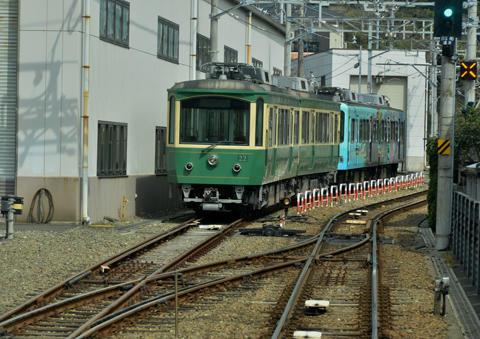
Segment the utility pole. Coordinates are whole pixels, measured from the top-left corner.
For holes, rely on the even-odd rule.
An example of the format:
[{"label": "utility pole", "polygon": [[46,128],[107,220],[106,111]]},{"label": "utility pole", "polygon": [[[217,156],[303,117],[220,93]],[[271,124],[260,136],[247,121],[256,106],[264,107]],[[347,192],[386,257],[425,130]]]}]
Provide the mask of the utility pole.
[{"label": "utility pole", "polygon": [[218,62],[218,17],[216,16],[218,13],[218,0],[211,0],[211,15],[210,32],[211,62]]},{"label": "utility pole", "polygon": [[[304,45],[303,38],[298,39],[298,77],[304,78],[305,77],[304,64]],[[300,17],[303,18],[304,16],[304,7],[303,3],[300,7]],[[302,26],[304,22],[303,19],[300,19],[300,23]]]},{"label": "utility pole", "polygon": [[[291,42],[285,44],[284,49],[284,75],[286,76],[290,76],[291,74]],[[286,34],[287,40],[291,40],[292,28],[291,22],[288,19],[291,17],[292,13],[291,8],[291,4],[286,4],[286,14],[285,18],[286,24]]]},{"label": "utility pole", "polygon": [[[476,52],[476,41],[478,20],[477,13],[477,1],[470,0],[468,3],[468,11],[467,46],[465,59],[468,60],[477,61]],[[469,102],[475,103],[475,83],[476,79],[472,79],[468,80],[465,80],[465,107],[467,107]]]}]

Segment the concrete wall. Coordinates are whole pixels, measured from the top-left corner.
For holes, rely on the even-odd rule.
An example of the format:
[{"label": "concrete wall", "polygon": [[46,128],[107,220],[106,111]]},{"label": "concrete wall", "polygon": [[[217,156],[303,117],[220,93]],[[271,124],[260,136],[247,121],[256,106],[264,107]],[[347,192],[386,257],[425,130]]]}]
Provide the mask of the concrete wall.
[{"label": "concrete wall", "polygon": [[[168,184],[166,176],[154,175],[155,145],[155,126],[167,126],[167,89],[177,82],[189,80],[192,66],[191,51],[191,1],[164,0],[160,1],[130,1],[129,49],[99,39],[100,0],[91,0],[90,60],[89,132],[88,136],[89,214],[93,222],[109,215],[118,219],[124,195],[130,202],[125,209],[125,217],[181,205],[179,192]],[[55,206],[55,221],[80,221],[82,148],[83,85],[83,1],[71,0],[20,0],[19,95],[17,145],[18,160],[17,171],[17,195],[25,197],[25,208],[29,207],[36,192],[43,187],[52,193]],[[96,174],[98,127],[99,120],[128,124],[127,177],[117,178],[98,178]],[[254,15],[252,30],[252,56],[262,61],[266,69],[283,68],[283,51],[284,33],[268,19]],[[222,15],[219,20],[219,61],[223,60],[224,44],[238,51],[239,62],[246,62],[247,29],[247,9],[236,9],[231,15]],[[157,28],[159,16],[179,25],[179,64],[159,59],[157,55]],[[199,0],[198,33],[210,37],[210,2]],[[219,0],[219,8],[226,10],[236,5],[235,1]],[[205,75],[199,72],[199,79]]]}]

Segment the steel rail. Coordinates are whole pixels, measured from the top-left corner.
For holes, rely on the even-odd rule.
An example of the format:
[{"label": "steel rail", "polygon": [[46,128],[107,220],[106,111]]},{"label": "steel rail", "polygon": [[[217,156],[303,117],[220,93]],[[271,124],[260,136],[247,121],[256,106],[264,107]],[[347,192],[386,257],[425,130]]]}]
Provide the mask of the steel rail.
[{"label": "steel rail", "polygon": [[0,316],[0,322],[4,321],[8,319],[29,311],[33,309],[44,305],[61,293],[64,289],[68,289],[74,284],[87,277],[94,272],[99,271],[102,266],[109,264],[111,265],[132,254],[167,238],[174,235],[174,232],[180,232],[189,227],[194,227],[194,222],[199,219],[190,219],[179,226],[157,235],[138,244],[131,248],[119,253],[99,262],[62,282],[53,287],[47,291],[34,297],[23,304]]},{"label": "steel rail", "polygon": [[[103,318],[92,327],[83,333],[75,337],[68,337],[77,339],[86,338],[99,334],[97,333],[103,331],[130,316],[138,316],[139,312],[148,310],[153,307],[168,307],[168,301],[173,301],[175,297],[174,293],[170,293],[162,298],[158,297],[153,300],[146,303],[142,303],[120,311],[112,315],[108,318]],[[285,262],[274,265],[250,272],[249,274],[243,274],[219,280],[217,279],[213,281],[185,288],[178,293],[178,297],[184,299],[191,299],[192,293],[207,289],[224,285],[238,284],[243,282],[247,279],[251,279],[263,275],[305,262],[308,258],[304,258],[288,262]]]},{"label": "steel rail", "polygon": [[[296,285],[285,308],[284,312],[278,322],[274,332],[271,338],[274,339],[278,339],[284,331],[291,314],[294,310],[294,306],[299,298],[306,279],[312,267],[312,263],[314,262],[314,258],[319,257],[318,251],[322,242],[323,242],[324,235],[335,221],[339,218],[346,215],[352,211],[359,208],[355,208],[338,214],[331,218],[322,232],[318,235],[317,242],[314,248],[308,258],[309,258],[300,274]],[[423,199],[418,201],[404,205],[400,207],[394,208],[390,211],[383,212],[374,218],[380,219],[389,214],[416,204],[424,203],[426,199]],[[376,324],[378,319],[377,312],[377,287],[375,283],[375,293],[372,286],[372,307],[375,302],[375,310],[372,310],[372,329],[374,320]],[[371,240],[374,245],[376,242],[376,232],[374,237],[372,234]],[[376,280],[376,258],[372,263],[374,263],[375,273],[375,282]],[[391,199],[390,201],[402,200],[406,197]],[[356,244],[350,247],[358,247],[358,244]],[[340,250],[335,252],[343,252],[344,248]],[[377,203],[366,206],[377,205],[379,204]],[[420,195],[418,192],[412,195]],[[372,274],[372,280],[373,278],[373,272]],[[385,202],[380,203],[384,204]]]},{"label": "steel rail", "polygon": [[373,221],[372,234],[372,272],[371,276],[372,284],[372,301],[371,324],[371,328],[372,332],[371,339],[378,339],[378,326],[379,328],[378,319],[378,276],[377,271],[378,263],[376,252],[377,254],[377,226],[380,220],[391,214],[399,212],[400,210],[404,210],[426,202],[426,199],[412,202],[408,204],[394,208],[384,212],[377,215]]}]

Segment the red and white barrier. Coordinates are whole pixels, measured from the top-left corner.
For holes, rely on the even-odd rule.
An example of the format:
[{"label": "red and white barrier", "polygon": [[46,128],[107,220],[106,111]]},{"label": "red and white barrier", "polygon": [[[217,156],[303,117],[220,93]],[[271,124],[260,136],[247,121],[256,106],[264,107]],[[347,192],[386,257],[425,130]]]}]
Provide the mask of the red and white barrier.
[{"label": "red and white barrier", "polygon": [[345,183],[341,183],[339,187],[340,198],[340,200],[343,196],[344,198],[345,203],[347,200],[348,191],[347,190],[347,184]]},{"label": "red and white barrier", "polygon": [[380,192],[385,193],[384,190],[383,182],[382,179],[378,179],[377,182],[377,194],[380,194]]},{"label": "red and white barrier", "polygon": [[321,202],[321,206],[323,206],[324,199],[325,197],[326,202],[326,206],[328,206],[329,197],[329,193],[328,188],[321,188],[321,192],[320,196]]},{"label": "red and white barrier", "polygon": [[364,188],[362,183],[356,183],[357,199],[360,199],[360,196],[364,198],[365,197],[365,193]]},{"label": "red and white barrier", "polygon": [[311,210],[312,208],[312,194],[309,190],[304,193],[304,200],[305,210]]},{"label": "red and white barrier", "polygon": [[334,185],[333,184],[330,188],[331,202],[331,207],[333,207],[334,201],[334,197],[336,200],[338,204],[339,202],[339,195],[338,186]]},{"label": "red and white barrier", "polygon": [[[313,208],[321,206],[320,205],[320,197],[317,195],[319,195],[320,193],[320,189],[316,188],[312,190],[313,200]],[[317,196],[318,196],[318,200],[317,197]]]},{"label": "red and white barrier", "polygon": [[[353,195],[353,198],[355,201],[356,199],[356,194],[355,183],[349,183],[349,189],[348,187],[349,194],[348,192],[349,200],[350,202],[351,200]],[[353,194],[352,193],[353,190]]]},{"label": "red and white barrier", "polygon": [[304,211],[304,195],[303,197],[302,193],[298,193],[297,196],[297,214],[305,212]]},{"label": "red and white barrier", "polygon": [[369,186],[370,186],[368,181],[364,181],[363,183],[364,199],[366,198],[367,194],[368,192],[370,197],[371,195],[371,191]]},{"label": "red and white barrier", "polygon": [[372,196],[377,194],[391,192],[412,187],[417,187],[425,183],[425,174],[422,172],[412,173],[407,175],[375,180],[365,181],[357,183],[342,183],[338,185],[333,185],[319,189],[308,190],[303,193],[298,193],[297,198],[297,214],[319,207],[323,207],[323,205],[328,206],[330,201],[330,206],[333,206],[335,201],[341,204],[342,196],[346,203],[348,195],[348,201],[357,200],[362,197],[364,199],[368,196]]}]

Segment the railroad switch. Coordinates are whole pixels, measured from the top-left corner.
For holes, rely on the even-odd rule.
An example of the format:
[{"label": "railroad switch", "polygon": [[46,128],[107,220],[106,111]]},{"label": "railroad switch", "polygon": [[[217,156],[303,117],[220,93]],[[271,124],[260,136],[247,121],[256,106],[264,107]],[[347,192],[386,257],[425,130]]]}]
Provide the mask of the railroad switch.
[{"label": "railroad switch", "polygon": [[268,224],[264,224],[261,228],[244,228],[237,230],[243,235],[251,235],[268,236],[272,236],[281,237],[285,235],[294,236],[299,234],[306,233],[306,230],[299,230],[285,229],[279,225]]},{"label": "railroad switch", "polygon": [[317,315],[325,312],[329,306],[329,301],[325,300],[306,300],[305,303],[305,308],[304,308],[302,313],[306,315]]}]

